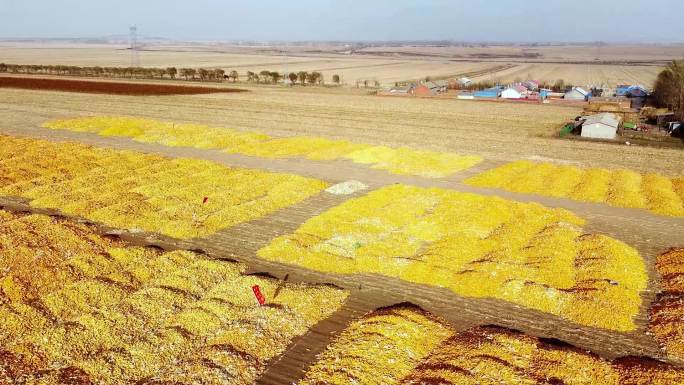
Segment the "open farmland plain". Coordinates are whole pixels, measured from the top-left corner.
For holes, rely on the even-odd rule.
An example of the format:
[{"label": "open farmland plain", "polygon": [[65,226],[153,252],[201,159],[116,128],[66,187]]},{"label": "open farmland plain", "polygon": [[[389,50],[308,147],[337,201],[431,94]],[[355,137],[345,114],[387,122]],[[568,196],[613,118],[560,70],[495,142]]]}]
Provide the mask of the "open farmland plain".
[{"label": "open farmland plain", "polygon": [[[426,77],[439,78],[469,76],[477,80],[511,82],[519,78],[552,82],[562,78],[566,84],[614,86],[618,84],[638,83],[650,87],[661,69],[669,60],[684,58],[684,45],[564,45],[536,46],[507,45],[479,46],[393,46],[371,45],[360,47],[338,44],[247,45],[149,42],[144,45],[140,52],[141,65],[149,67],[166,67],[221,68],[227,71],[237,70],[243,78],[249,70],[258,73],[263,70],[274,71],[319,71],[330,84],[333,74],[341,75],[342,82],[353,86],[358,81],[377,81],[384,85],[392,85],[396,82],[418,80]],[[130,65],[130,52],[124,44],[89,44],[66,42],[0,42],[0,62],[19,64],[51,64],[83,66],[115,66],[124,67]]]},{"label": "open farmland plain", "polygon": [[[574,107],[379,97],[351,89],[242,87],[246,92],[191,95],[133,96],[0,88],[0,247],[4,252],[0,261],[0,332],[6,342],[0,349],[0,382],[23,383],[257,384],[395,384],[489,383],[684,384],[684,364],[679,282],[684,225],[681,184],[684,155],[680,150],[557,140],[556,130],[580,112]],[[253,294],[253,285],[259,285],[266,302],[261,306]],[[38,249],[42,257],[29,269]]]}]

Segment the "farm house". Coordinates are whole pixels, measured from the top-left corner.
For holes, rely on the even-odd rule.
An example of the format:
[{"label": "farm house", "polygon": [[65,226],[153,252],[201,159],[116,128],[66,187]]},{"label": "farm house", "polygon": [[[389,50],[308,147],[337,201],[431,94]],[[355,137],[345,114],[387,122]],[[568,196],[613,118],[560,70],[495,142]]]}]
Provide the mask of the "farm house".
[{"label": "farm house", "polygon": [[408,84],[410,85],[392,87],[389,91],[389,93],[394,94],[413,94],[414,91],[416,87],[415,84]]},{"label": "farm house", "polygon": [[518,89],[513,87],[510,87],[501,92],[501,98],[506,99],[520,99],[524,96],[523,95]]},{"label": "farm house", "polygon": [[588,100],[591,95],[592,94],[588,91],[587,91],[580,87],[573,87],[573,89],[565,93],[564,98],[564,99],[569,100],[584,100],[584,101]]},{"label": "farm house", "polygon": [[603,139],[615,139],[621,119],[616,115],[612,113],[602,113],[587,117],[582,125],[581,134],[582,137]]}]

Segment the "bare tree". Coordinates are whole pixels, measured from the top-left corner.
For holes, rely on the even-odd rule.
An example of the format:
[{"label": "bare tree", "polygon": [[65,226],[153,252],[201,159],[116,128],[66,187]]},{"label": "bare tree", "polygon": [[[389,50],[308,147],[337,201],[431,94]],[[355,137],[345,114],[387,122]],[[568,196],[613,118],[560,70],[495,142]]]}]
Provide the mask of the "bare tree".
[{"label": "bare tree", "polygon": [[229,75],[233,82],[235,83],[237,81],[238,77],[238,72],[236,70],[232,70]]},{"label": "bare tree", "polygon": [[307,81],[308,76],[307,72],[303,71],[299,71],[297,74],[298,78],[302,85],[305,85],[306,79]]},{"label": "bare tree", "polygon": [[268,82],[268,81],[271,77],[271,72],[266,70],[261,70],[259,74],[262,79],[264,82]]},{"label": "bare tree", "polygon": [[684,61],[672,61],[665,69],[660,72],[654,84],[654,99],[658,105],[670,108],[675,111],[680,119],[684,119]]}]

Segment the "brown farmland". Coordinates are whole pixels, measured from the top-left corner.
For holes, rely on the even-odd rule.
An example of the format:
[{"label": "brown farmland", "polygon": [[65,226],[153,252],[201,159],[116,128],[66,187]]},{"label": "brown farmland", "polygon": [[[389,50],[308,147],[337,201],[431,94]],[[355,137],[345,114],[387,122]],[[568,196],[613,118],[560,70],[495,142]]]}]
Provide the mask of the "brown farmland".
[{"label": "brown farmland", "polygon": [[86,93],[143,96],[180,95],[187,95],[220,93],[243,92],[243,90],[224,88],[192,86],[187,86],[167,84],[134,83],[124,82],[94,81],[84,80],[62,79],[30,77],[14,77],[2,76],[0,79],[0,88],[11,88]]}]

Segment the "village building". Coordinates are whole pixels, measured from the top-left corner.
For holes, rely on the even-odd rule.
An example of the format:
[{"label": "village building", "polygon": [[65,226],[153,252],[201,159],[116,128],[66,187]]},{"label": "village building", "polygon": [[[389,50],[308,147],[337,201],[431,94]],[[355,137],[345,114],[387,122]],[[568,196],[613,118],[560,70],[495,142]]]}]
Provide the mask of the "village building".
[{"label": "village building", "polygon": [[499,97],[501,93],[501,89],[499,87],[496,87],[492,88],[481,90],[474,92],[474,97],[479,98],[483,98],[494,99]]},{"label": "village building", "polygon": [[515,87],[507,87],[501,94],[501,98],[506,99],[521,99],[523,96],[522,92],[517,88]]},{"label": "village building", "polygon": [[539,82],[535,80],[529,80],[522,83],[522,84],[527,90],[532,91],[537,91],[539,88]]},{"label": "village building", "polygon": [[458,82],[459,86],[464,87],[468,87],[473,84],[472,80],[466,77],[462,77],[458,79]]},{"label": "village building", "polygon": [[601,114],[592,115],[586,118],[582,124],[581,133],[581,137],[603,139],[615,139],[620,124],[621,118],[612,113],[599,113]]},{"label": "village building", "polygon": [[571,91],[566,92],[564,96],[564,99],[569,100],[583,100],[585,101],[589,99],[591,95],[592,94],[588,91],[587,91],[580,87],[573,87]]},{"label": "village building", "polygon": [[401,86],[397,86],[390,88],[389,92],[390,94],[401,95],[411,95],[413,94],[416,87],[416,85],[412,83],[407,85]]}]

